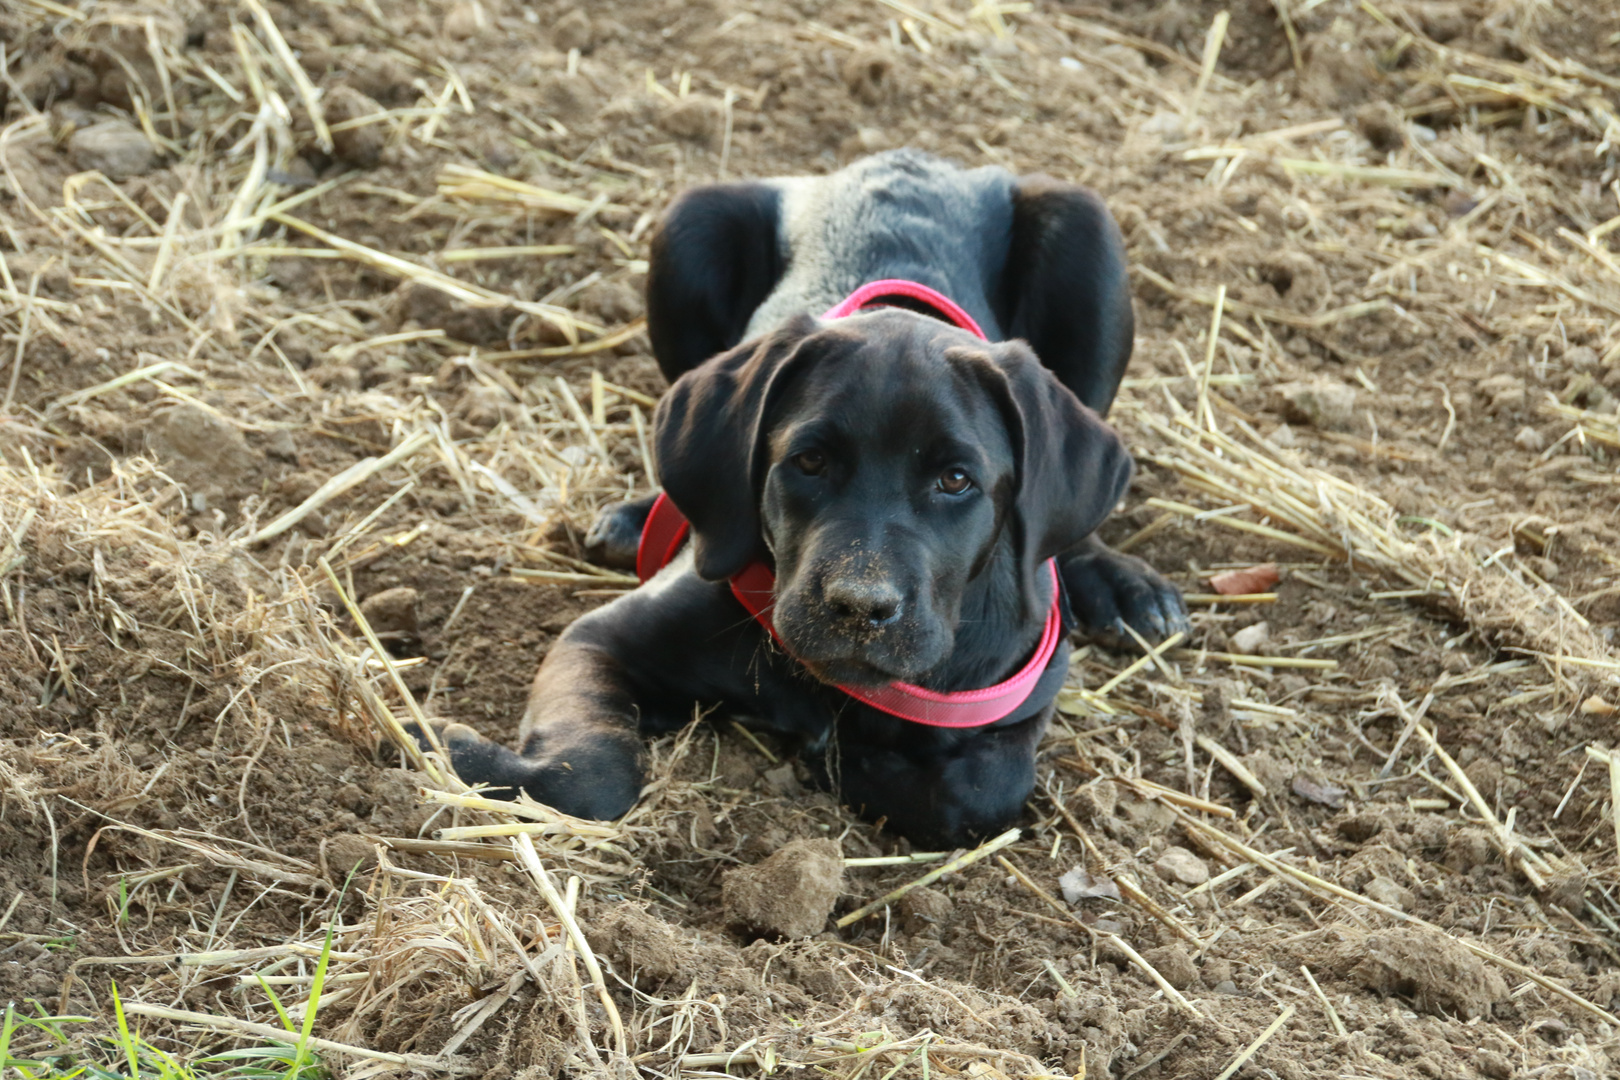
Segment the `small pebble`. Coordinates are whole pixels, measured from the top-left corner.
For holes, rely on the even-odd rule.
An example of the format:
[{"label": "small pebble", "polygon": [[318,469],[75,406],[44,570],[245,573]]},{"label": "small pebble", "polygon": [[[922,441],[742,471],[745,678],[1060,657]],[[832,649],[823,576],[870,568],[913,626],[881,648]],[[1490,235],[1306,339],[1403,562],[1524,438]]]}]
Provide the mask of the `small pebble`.
[{"label": "small pebble", "polygon": [[68,153],[77,169],[99,171],[115,182],[148,173],[157,166],[158,150],[139,129],[125,122],[116,120],[97,123],[74,132],[68,141]]},{"label": "small pebble", "polygon": [[1389,878],[1380,876],[1372,879],[1362,889],[1363,894],[1378,903],[1403,911],[1409,910],[1416,901],[1413,893]]},{"label": "small pebble", "polygon": [[671,104],[661,115],[659,123],[667,132],[679,138],[697,142],[706,142],[714,138],[721,128],[723,117],[723,110],[720,102],[708,95],[692,94]]},{"label": "small pebble", "polygon": [[493,22],[483,5],[475,0],[462,0],[450,7],[443,19],[442,28],[444,36],[452,40],[465,40],[480,36],[493,26]]},{"label": "small pebble", "polygon": [[1532,453],[1536,453],[1545,449],[1546,443],[1545,437],[1535,428],[1524,426],[1514,437],[1515,444],[1521,448]]},{"label": "small pebble", "polygon": [[553,39],[558,48],[564,50],[578,49],[582,52],[589,50],[594,43],[595,37],[595,28],[589,17],[582,8],[575,8],[557,19],[552,26]]},{"label": "small pebble", "polygon": [[1154,864],[1154,868],[1162,878],[1179,882],[1188,886],[1195,886],[1203,884],[1209,880],[1210,875],[1207,863],[1191,852],[1181,847],[1173,846],[1166,849]]},{"label": "small pebble", "polygon": [[1145,951],[1143,955],[1150,965],[1174,987],[1179,990],[1185,990],[1195,985],[1199,980],[1199,972],[1191,957],[1183,946],[1178,943]]},{"label": "small pebble", "polygon": [[1590,346],[1573,346],[1565,351],[1563,358],[1565,364],[1578,371],[1590,370],[1596,367],[1600,360],[1598,352]]},{"label": "small pebble", "polygon": [[[363,168],[372,168],[378,164],[387,142],[388,126],[383,123],[367,123],[333,132],[334,156],[346,163]],[[382,104],[351,86],[341,85],[334,88],[327,97],[325,110],[326,120],[332,125],[373,116],[384,111]]]},{"label": "small pebble", "polygon": [[374,631],[380,634],[392,633],[414,635],[418,628],[417,608],[419,595],[416,589],[408,587],[395,587],[370,595],[360,605],[361,612]]},{"label": "small pebble", "polygon": [[1233,652],[1248,655],[1258,654],[1269,641],[1269,626],[1267,622],[1261,621],[1237,631],[1230,636],[1230,644]]},{"label": "small pebble", "polygon": [[1156,113],[1143,123],[1140,130],[1145,134],[1159,135],[1166,141],[1173,141],[1181,138],[1185,132],[1185,121],[1179,113],[1168,111],[1161,111]]},{"label": "small pebble", "polygon": [[722,880],[722,904],[729,920],[760,936],[794,939],[806,937],[823,930],[843,885],[843,856],[836,840],[794,840],[758,864],[728,870]]},{"label": "small pebble", "polygon": [[1065,902],[1074,905],[1083,899],[1094,898],[1106,898],[1118,902],[1121,898],[1118,887],[1114,881],[1105,876],[1093,875],[1082,867],[1075,867],[1060,877],[1059,886]]},{"label": "small pebble", "polygon": [[1327,379],[1280,384],[1273,389],[1285,418],[1290,421],[1307,423],[1317,428],[1333,430],[1347,430],[1354,422],[1357,394],[1352,387]]}]

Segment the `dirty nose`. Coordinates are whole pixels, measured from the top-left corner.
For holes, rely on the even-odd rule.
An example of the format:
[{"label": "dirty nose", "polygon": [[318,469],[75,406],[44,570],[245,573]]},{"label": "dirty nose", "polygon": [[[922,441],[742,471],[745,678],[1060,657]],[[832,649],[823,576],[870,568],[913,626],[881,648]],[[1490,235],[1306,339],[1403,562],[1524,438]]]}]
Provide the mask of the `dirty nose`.
[{"label": "dirty nose", "polygon": [[861,623],[874,629],[893,623],[899,616],[902,608],[902,598],[898,588],[886,581],[866,581],[845,579],[829,581],[824,586],[823,593],[826,603],[841,619]]}]

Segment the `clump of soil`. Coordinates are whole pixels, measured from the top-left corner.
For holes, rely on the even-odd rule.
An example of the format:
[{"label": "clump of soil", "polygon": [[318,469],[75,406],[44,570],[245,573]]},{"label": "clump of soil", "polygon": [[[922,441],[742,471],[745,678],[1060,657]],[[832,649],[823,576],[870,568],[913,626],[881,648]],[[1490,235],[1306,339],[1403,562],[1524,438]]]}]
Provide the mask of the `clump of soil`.
[{"label": "clump of soil", "polygon": [[836,840],[795,840],[757,864],[728,870],[723,879],[722,903],[729,920],[757,935],[795,939],[821,932],[844,886],[843,852]]},{"label": "clump of soil", "polygon": [[650,980],[652,985],[710,975],[714,967],[713,959],[696,935],[660,918],[642,906],[623,903],[593,922],[589,930],[592,945],[633,981]]},{"label": "clump of soil", "polygon": [[1502,976],[1459,942],[1432,930],[1399,927],[1364,935],[1351,935],[1338,951],[1340,963],[1365,987],[1383,995],[1396,995],[1410,1000],[1419,1011],[1435,1015],[1453,1015],[1468,1019],[1489,1015],[1492,1006],[1506,998],[1508,988]]}]

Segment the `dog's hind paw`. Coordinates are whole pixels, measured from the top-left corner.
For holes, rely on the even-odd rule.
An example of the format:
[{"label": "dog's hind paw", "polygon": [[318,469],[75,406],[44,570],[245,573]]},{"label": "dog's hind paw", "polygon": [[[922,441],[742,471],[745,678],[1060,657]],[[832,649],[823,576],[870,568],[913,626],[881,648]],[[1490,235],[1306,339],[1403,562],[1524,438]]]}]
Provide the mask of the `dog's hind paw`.
[{"label": "dog's hind paw", "polygon": [[1110,550],[1099,543],[1083,554],[1072,555],[1059,561],[1073,611],[1084,630],[1126,638],[1125,625],[1150,642],[1160,641],[1178,632],[1186,633],[1192,630],[1181,592],[1142,559]]},{"label": "dog's hind paw", "polygon": [[591,563],[612,569],[633,570],[637,562],[637,555],[641,534],[655,497],[651,496],[611,505],[601,512],[593,523],[584,540],[584,556]]}]

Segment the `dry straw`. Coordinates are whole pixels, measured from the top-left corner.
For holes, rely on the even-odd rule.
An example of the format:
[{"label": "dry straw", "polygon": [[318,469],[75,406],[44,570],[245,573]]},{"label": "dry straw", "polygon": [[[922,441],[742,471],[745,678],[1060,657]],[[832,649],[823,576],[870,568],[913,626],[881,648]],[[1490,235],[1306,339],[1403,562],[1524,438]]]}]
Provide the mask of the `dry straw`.
[{"label": "dry straw", "polygon": [[[1614,671],[1616,662],[1605,644],[1549,585],[1531,580],[1498,560],[1474,557],[1461,536],[1444,537],[1432,530],[1416,535],[1402,525],[1395,510],[1378,497],[1334,475],[1281,454],[1243,420],[1234,420],[1235,435],[1203,427],[1184,415],[1166,422],[1135,403],[1124,403],[1137,424],[1157,437],[1161,448],[1138,452],[1144,458],[1178,476],[1186,486],[1216,501],[1222,514],[1172,500],[1150,499],[1149,504],[1197,522],[1245,532],[1332,559],[1410,589],[1466,623],[1501,635],[1505,642],[1545,654],[1550,666],[1567,663]],[[1333,662],[1303,658],[1262,658],[1226,654],[1219,658],[1234,664],[1330,668]],[[1226,511],[1248,512],[1260,521]]]},{"label": "dry straw", "polygon": [[838,919],[836,924],[842,928],[853,924],[897,901],[913,890],[930,884],[948,874],[953,873],[1005,848],[1019,839],[1022,830],[1013,828],[967,852],[917,879],[900,887]]}]

